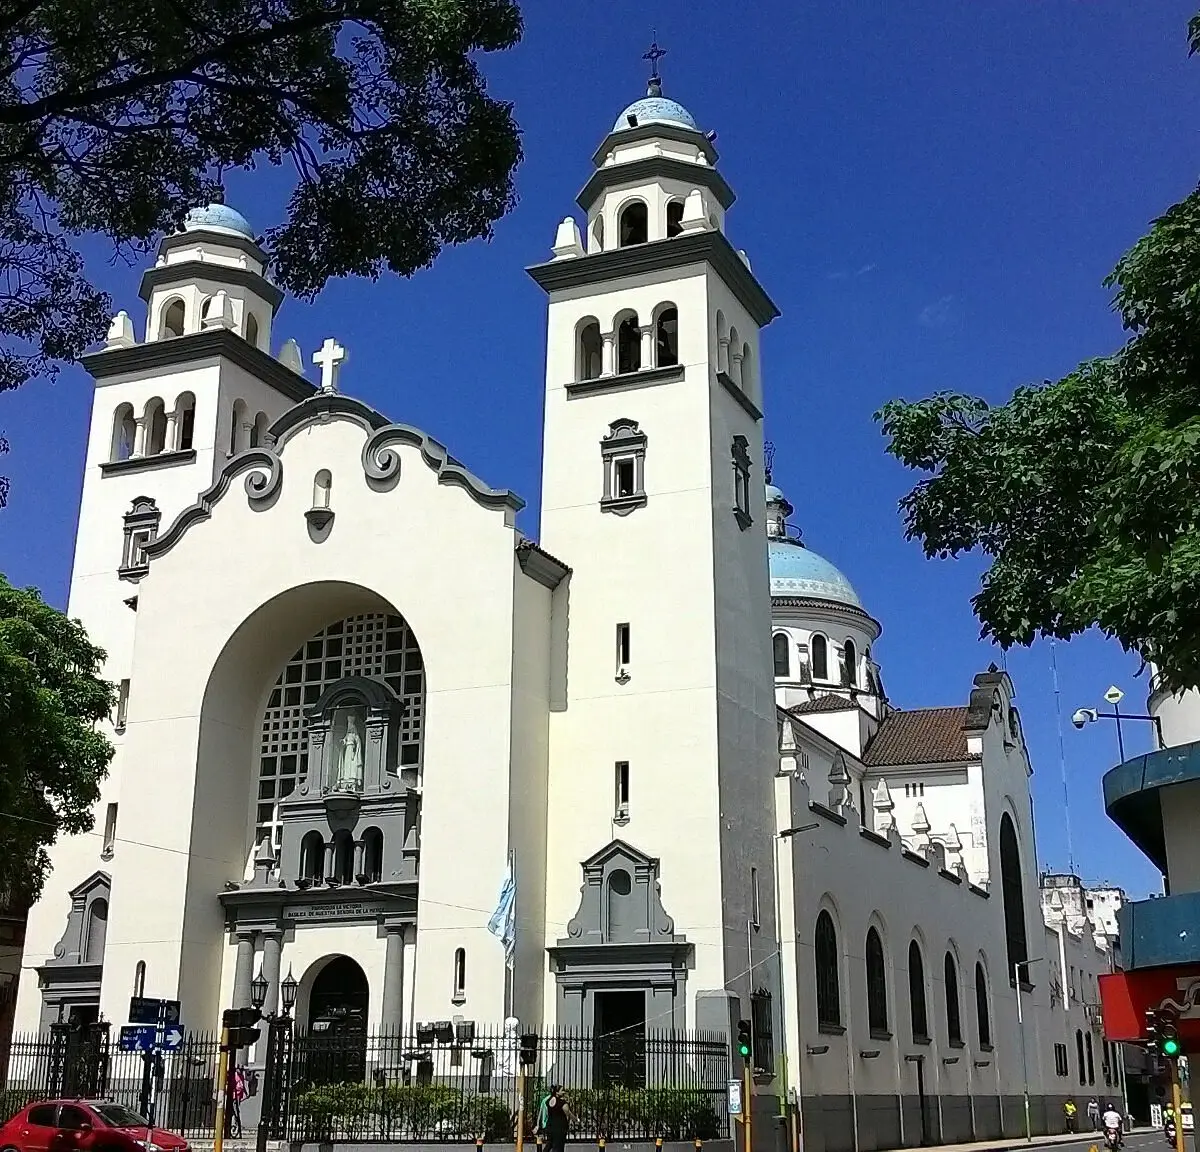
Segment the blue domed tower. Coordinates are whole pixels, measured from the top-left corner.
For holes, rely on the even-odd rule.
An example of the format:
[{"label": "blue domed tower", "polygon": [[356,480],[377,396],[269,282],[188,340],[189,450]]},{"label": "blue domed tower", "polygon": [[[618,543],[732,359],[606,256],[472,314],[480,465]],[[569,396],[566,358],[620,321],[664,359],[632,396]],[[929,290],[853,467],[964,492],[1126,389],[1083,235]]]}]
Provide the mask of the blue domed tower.
[{"label": "blue domed tower", "polygon": [[880,625],[867,613],[857,592],[843,573],[828,560],[808,548],[787,520],[795,510],[778,487],[768,482],[765,496],[772,617],[772,650],[777,700],[782,706],[813,714],[863,709],[876,720],[882,719],[886,704],[878,667],[870,649],[881,633]]}]

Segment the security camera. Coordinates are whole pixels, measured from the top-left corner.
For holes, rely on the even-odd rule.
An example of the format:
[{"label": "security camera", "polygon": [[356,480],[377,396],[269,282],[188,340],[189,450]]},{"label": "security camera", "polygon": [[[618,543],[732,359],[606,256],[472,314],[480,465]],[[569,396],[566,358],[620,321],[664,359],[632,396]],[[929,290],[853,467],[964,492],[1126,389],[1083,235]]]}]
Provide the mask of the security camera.
[{"label": "security camera", "polygon": [[1087,723],[1094,722],[1097,718],[1097,714],[1095,710],[1080,708],[1073,714],[1072,721],[1073,725],[1078,729],[1082,729]]}]

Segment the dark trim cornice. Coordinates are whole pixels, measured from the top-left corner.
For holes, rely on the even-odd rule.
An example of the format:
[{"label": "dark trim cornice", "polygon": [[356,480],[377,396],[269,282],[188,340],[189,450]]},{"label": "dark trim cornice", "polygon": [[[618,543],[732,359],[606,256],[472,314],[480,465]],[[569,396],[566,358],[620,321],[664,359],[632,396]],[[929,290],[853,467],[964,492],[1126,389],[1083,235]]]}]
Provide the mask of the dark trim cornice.
[{"label": "dark trim cornice", "polygon": [[880,635],[882,631],[881,625],[863,609],[847,603],[813,597],[772,594],[771,599],[773,608],[805,608],[824,609],[841,614],[858,617],[874,626]]},{"label": "dark trim cornice", "polygon": [[179,248],[188,247],[199,241],[239,250],[266,267],[270,259],[267,253],[253,241],[238,235],[211,229],[194,229],[165,236],[160,243],[157,255],[162,256]]},{"label": "dark trim cornice", "polygon": [[746,413],[757,422],[762,420],[763,414],[737,383],[725,372],[717,372],[716,377],[718,382],[733,398]]},{"label": "dark trim cornice", "polygon": [[81,359],[82,366],[99,382],[115,376],[190,364],[202,360],[223,356],[294,401],[303,401],[317,392],[315,386],[229,329],[218,328],[178,337],[90,353]]},{"label": "dark trim cornice", "polygon": [[183,282],[201,279],[217,282],[223,281],[238,285],[256,294],[271,305],[273,313],[277,311],[284,298],[283,291],[264,277],[250,269],[202,261],[185,261],[173,264],[160,265],[146,270],[143,274],[139,290],[140,297],[148,302],[154,289]]},{"label": "dark trim cornice", "polygon": [[571,381],[564,386],[569,398],[586,395],[607,393],[678,381],[684,378],[684,367],[680,365],[672,365],[656,368],[651,368],[579,381]]},{"label": "dark trim cornice", "polygon": [[662,177],[708,188],[712,192],[723,209],[728,210],[736,198],[732,189],[721,174],[714,168],[667,156],[653,156],[627,162],[605,165],[594,172],[577,196],[577,205],[588,212],[603,191],[625,184],[641,184]]},{"label": "dark trim cornice", "polygon": [[523,540],[517,544],[517,558],[523,572],[547,588],[552,589],[558,586],[564,578],[570,574],[571,570],[568,566],[540,548],[533,541]]},{"label": "dark trim cornice", "polygon": [[693,145],[703,153],[711,165],[718,161],[718,153],[709,139],[701,132],[680,126],[656,122],[649,122],[633,128],[625,127],[611,131],[592,156],[593,166],[602,167],[609,153],[624,145],[634,144],[649,139],[666,139]]},{"label": "dark trim cornice", "polygon": [[195,461],[197,454],[195,449],[185,449],[146,456],[132,457],[123,460],[104,462],[100,465],[101,473],[107,475],[128,474],[190,464]]},{"label": "dark trim cornice", "polygon": [[717,272],[755,322],[762,328],[780,315],[779,310],[722,232],[710,230],[574,258],[555,260],[531,266],[525,270],[547,292],[594,285],[618,279],[706,262]]}]

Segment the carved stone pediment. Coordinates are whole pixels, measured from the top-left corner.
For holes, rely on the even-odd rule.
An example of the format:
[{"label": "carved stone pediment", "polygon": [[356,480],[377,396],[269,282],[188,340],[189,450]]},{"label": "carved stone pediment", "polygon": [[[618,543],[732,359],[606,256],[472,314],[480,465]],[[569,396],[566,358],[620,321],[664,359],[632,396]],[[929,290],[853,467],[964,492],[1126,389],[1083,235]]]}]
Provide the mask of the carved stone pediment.
[{"label": "carved stone pediment", "polygon": [[567,927],[567,937],[559,940],[559,946],[671,943],[682,943],[684,938],[675,936],[673,921],[662,906],[659,879],[659,860],[648,856],[624,841],[616,839],[582,863],[583,881],[579,908]]}]

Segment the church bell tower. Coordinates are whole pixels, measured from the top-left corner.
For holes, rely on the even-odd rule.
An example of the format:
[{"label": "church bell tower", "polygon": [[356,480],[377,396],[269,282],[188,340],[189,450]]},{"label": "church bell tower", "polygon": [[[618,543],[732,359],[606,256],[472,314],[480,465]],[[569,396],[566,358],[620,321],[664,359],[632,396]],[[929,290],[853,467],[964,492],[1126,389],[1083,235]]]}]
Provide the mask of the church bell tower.
[{"label": "church bell tower", "polygon": [[[623,111],[593,157],[594,170],[576,199],[586,223],[567,216],[558,227],[551,259],[528,270],[549,296],[541,543],[570,565],[566,707],[551,715],[547,907],[548,941],[557,987],[548,992],[547,1020],[597,1029],[644,1011],[646,1028],[714,1026],[696,994],[727,988],[749,1016],[748,994],[776,987],[771,801],[776,739],[764,498],[760,332],[779,312],[725,232],[734,193],[716,166],[715,137],[663,91],[654,48],[648,93]],[[622,909],[631,876],[656,878],[662,906],[644,923]],[[645,1009],[610,998],[646,984]],[[580,887],[603,889],[580,902]]]}]

